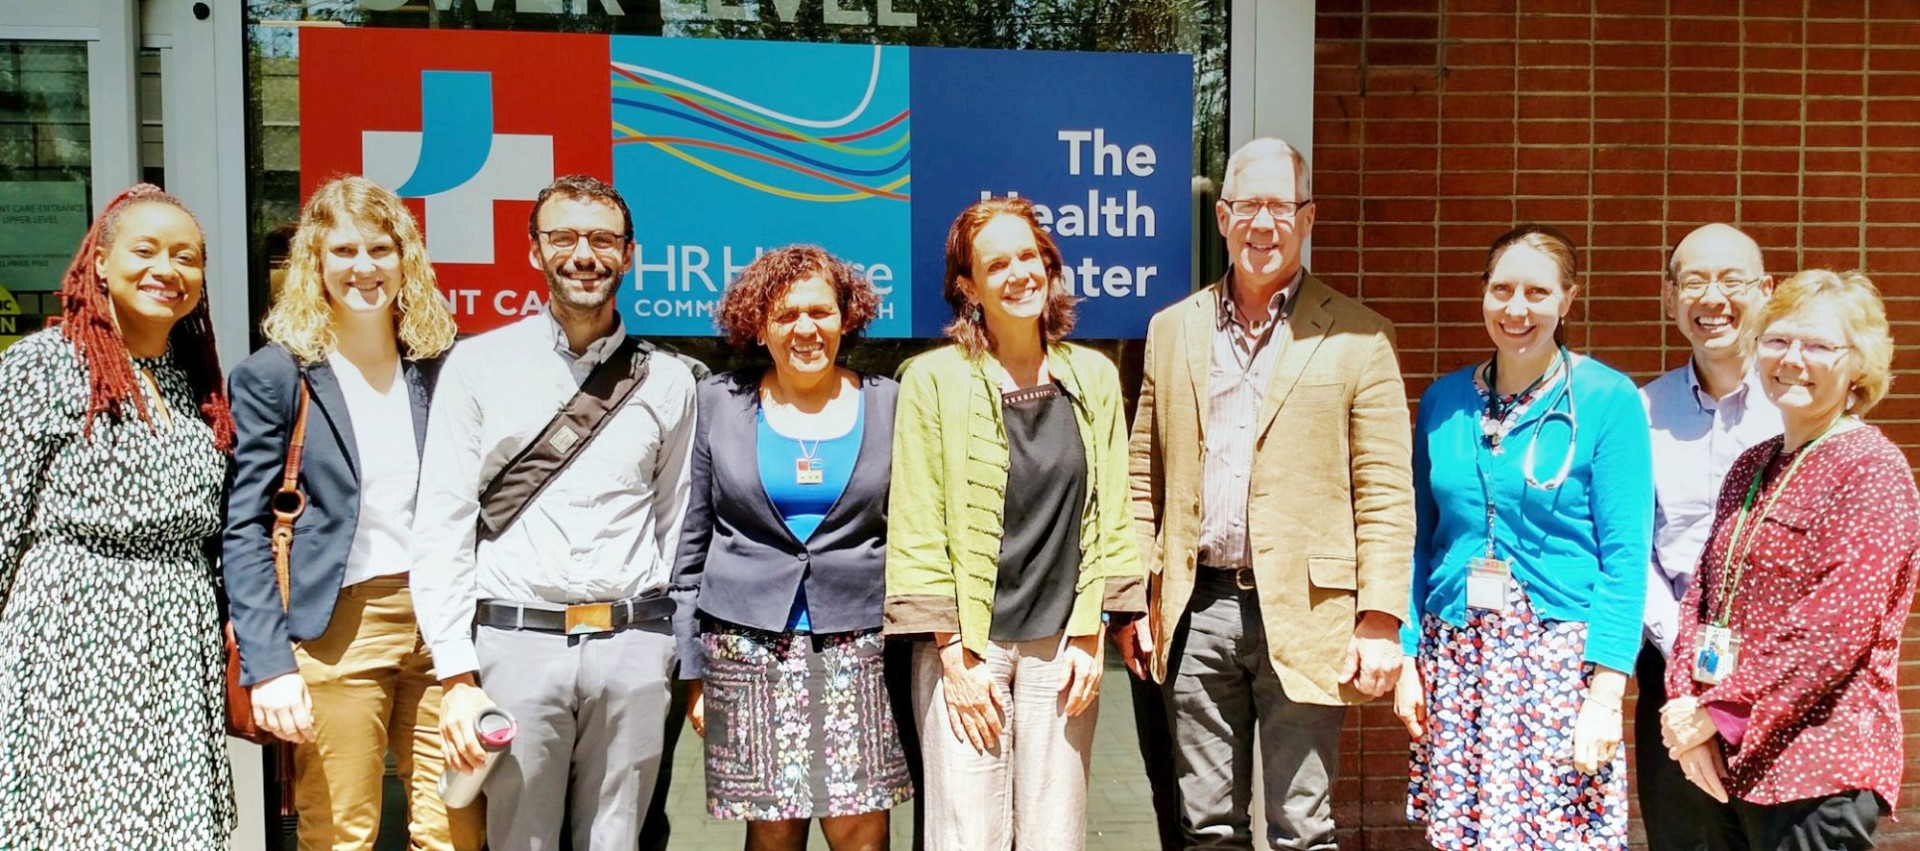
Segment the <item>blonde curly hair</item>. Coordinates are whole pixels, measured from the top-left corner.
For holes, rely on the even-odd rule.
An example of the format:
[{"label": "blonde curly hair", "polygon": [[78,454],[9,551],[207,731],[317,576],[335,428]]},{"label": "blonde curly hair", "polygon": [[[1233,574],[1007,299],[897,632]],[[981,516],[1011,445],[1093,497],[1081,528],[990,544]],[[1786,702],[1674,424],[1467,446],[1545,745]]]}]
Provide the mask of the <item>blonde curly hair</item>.
[{"label": "blonde curly hair", "polygon": [[324,286],[322,268],[328,234],[338,226],[351,224],[367,231],[384,232],[393,238],[400,256],[402,282],[395,300],[396,332],[404,357],[415,360],[437,356],[452,346],[457,329],[444,299],[435,288],[436,279],[417,220],[394,193],[361,176],[346,176],[330,180],[313,193],[304,206],[298,228],[290,242],[284,281],[262,324],[262,334],[306,362],[323,360],[338,347],[332,309]]}]

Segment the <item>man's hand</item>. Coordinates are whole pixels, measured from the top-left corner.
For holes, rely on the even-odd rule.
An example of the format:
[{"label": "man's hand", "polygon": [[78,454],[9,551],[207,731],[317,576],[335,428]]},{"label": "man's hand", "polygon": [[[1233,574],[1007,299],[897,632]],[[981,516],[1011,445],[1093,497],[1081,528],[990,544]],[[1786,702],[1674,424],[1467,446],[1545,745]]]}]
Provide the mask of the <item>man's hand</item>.
[{"label": "man's hand", "polygon": [[944,635],[937,635],[936,640],[951,641],[940,649],[943,672],[942,687],[951,731],[955,737],[972,745],[978,752],[985,753],[997,749],[1003,726],[1004,705],[985,662],[960,644]]},{"label": "man's hand", "polygon": [[1110,627],[1109,633],[1116,650],[1129,672],[1138,679],[1147,680],[1151,675],[1151,666],[1155,645],[1150,626],[1145,617],[1137,617]]},{"label": "man's hand", "polygon": [[687,680],[685,684],[687,695],[686,717],[696,734],[703,738],[705,734],[704,691],[704,680]]},{"label": "man's hand", "polygon": [[1404,659],[1399,636],[1399,622],[1392,616],[1377,610],[1364,613],[1356,625],[1348,646],[1346,662],[1339,682],[1353,684],[1357,689],[1371,697],[1381,697],[1394,688],[1400,677]]},{"label": "man's hand", "polygon": [[471,673],[446,681],[440,708],[440,726],[445,762],[449,770],[472,771],[485,764],[488,754],[478,739],[475,722],[482,711],[495,705],[493,700],[480,688]]},{"label": "man's hand", "polygon": [[252,718],[255,726],[289,743],[311,743],[315,741],[310,693],[300,673],[296,671],[274,677],[251,686]]},{"label": "man's hand", "polygon": [[1675,760],[1680,766],[1686,778],[1720,803],[1726,803],[1730,800],[1724,784],[1727,771],[1718,741],[1711,738],[1689,749],[1681,752],[1675,756]]}]

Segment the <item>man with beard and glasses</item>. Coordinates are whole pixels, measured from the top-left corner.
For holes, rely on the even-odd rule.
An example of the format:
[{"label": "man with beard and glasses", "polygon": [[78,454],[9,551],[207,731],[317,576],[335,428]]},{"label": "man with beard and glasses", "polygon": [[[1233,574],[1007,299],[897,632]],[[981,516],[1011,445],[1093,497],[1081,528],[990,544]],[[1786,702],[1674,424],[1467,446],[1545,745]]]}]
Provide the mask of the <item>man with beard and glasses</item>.
[{"label": "man with beard and glasses", "polygon": [[[632,218],[615,189],[592,177],[571,174],[540,192],[531,214],[529,259],[550,285],[548,311],[458,344],[445,365],[429,425],[414,532],[412,586],[420,621],[445,693],[440,721],[449,770],[469,770],[487,759],[474,728],[479,713],[495,703],[518,719],[516,735],[485,782],[491,848],[560,848],[564,823],[573,850],[634,849],[660,766],[674,648],[666,587],[685,509],[694,418],[694,378],[684,362],[626,335],[613,294],[632,259]],[[631,382],[591,394],[617,404],[598,425],[571,401],[603,363]],[[503,510],[489,492],[522,494]],[[561,426],[555,415],[570,408],[577,415]]]}]

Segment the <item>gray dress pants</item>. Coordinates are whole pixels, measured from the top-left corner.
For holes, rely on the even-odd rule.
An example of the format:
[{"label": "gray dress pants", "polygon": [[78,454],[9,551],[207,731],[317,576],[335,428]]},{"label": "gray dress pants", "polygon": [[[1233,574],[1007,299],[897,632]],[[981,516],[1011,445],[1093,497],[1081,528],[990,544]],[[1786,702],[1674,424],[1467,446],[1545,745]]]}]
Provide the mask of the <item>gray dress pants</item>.
[{"label": "gray dress pants", "polygon": [[1170,650],[1169,667],[1163,689],[1171,725],[1187,848],[1201,849],[1252,849],[1253,753],[1257,726],[1264,777],[1267,838],[1271,848],[1305,851],[1336,850],[1329,792],[1338,773],[1339,737],[1346,707],[1303,704],[1289,699],[1271,665],[1257,594],[1237,588],[1232,571],[1203,568]]},{"label": "gray dress pants", "polygon": [[669,619],[608,633],[573,636],[479,626],[475,640],[483,688],[496,703],[514,715],[518,723],[516,739],[486,780],[488,842],[491,849],[560,850],[563,821],[570,821],[572,851],[634,851],[660,763],[674,645]]}]

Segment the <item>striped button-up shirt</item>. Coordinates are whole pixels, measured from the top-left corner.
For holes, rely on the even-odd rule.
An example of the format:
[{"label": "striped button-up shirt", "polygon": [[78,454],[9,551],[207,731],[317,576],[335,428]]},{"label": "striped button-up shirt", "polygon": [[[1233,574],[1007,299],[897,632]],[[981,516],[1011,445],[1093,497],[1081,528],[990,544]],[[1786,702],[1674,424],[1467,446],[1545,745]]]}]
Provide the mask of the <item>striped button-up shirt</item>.
[{"label": "striped button-up shirt", "polygon": [[1232,298],[1233,279],[1230,273],[1221,297],[1210,357],[1207,422],[1202,489],[1202,505],[1198,543],[1200,563],[1215,567],[1236,568],[1252,566],[1248,521],[1249,472],[1252,466],[1254,425],[1265,395],[1274,363],[1292,337],[1288,319],[1304,270],[1271,298],[1261,324],[1241,315]]}]

